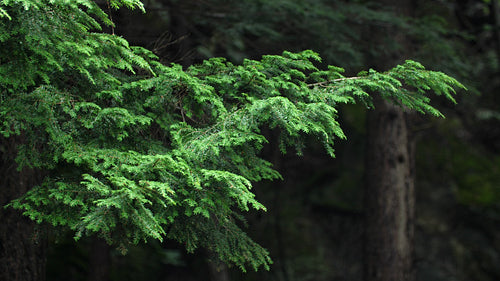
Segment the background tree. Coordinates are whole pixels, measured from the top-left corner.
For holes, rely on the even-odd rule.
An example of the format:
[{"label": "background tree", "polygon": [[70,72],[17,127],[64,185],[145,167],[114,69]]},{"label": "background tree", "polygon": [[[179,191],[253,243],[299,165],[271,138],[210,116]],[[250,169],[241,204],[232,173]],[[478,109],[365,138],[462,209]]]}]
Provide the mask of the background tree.
[{"label": "background tree", "polygon": [[[364,280],[416,280],[416,274],[414,248],[415,210],[415,185],[414,148],[415,144],[410,130],[411,120],[403,109],[379,98],[376,105],[376,109],[367,116],[367,137],[364,200],[364,224],[365,228],[364,239]],[[388,27],[373,27],[371,31],[375,38],[375,42],[392,42],[398,49],[381,51],[371,60],[376,64],[378,69],[384,69],[404,58],[411,55],[411,47],[410,40],[398,26],[393,25]],[[384,8],[395,14],[405,17],[411,17],[414,1],[380,1]]]}]

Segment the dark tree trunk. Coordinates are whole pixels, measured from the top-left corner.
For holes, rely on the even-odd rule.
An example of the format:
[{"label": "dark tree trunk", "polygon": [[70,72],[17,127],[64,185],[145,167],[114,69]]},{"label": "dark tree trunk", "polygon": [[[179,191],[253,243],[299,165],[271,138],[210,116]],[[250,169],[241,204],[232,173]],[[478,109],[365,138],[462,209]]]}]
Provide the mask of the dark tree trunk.
[{"label": "dark tree trunk", "polygon": [[93,237],[90,247],[89,262],[89,271],[87,281],[105,281],[109,280],[109,276],[111,265],[110,251],[110,247],[105,240],[95,237]]},{"label": "dark tree trunk", "polygon": [[[408,133],[407,116],[401,108],[379,97],[375,99],[375,110],[368,114],[368,121],[367,152],[365,164],[365,178],[366,182],[364,193],[365,217],[364,247],[364,281],[412,281],[416,279],[414,263],[414,234],[415,200],[413,164],[414,158],[412,141]],[[411,53],[411,43],[405,32],[395,27],[379,27],[371,32],[374,43],[380,51],[378,57],[374,58],[373,65],[380,71],[386,70],[405,60],[407,55]],[[398,16],[411,16],[415,7],[415,1],[411,0],[394,1],[390,0],[379,0],[385,7],[392,10]],[[386,44],[392,40],[401,47],[396,50],[390,50]]]},{"label": "dark tree trunk", "polygon": [[227,265],[221,262],[220,263],[210,262],[209,261],[209,265],[210,279],[212,281],[230,281]]},{"label": "dark tree trunk", "polygon": [[228,267],[225,263],[220,260],[215,253],[207,251],[208,259],[208,265],[209,273],[210,275],[209,280],[214,281],[229,281],[230,279]]},{"label": "dark tree trunk", "polygon": [[365,214],[365,227],[364,250],[365,260],[364,265],[365,281],[408,281],[415,280],[414,263],[414,248],[413,244],[414,236],[414,181],[412,165],[412,154],[409,144],[406,120],[405,115],[400,108],[385,101],[377,100],[377,110],[371,113],[368,121],[369,131],[366,165]]},{"label": "dark tree trunk", "polygon": [[25,168],[21,171],[17,171],[17,166],[14,160],[16,153],[16,148],[22,138],[14,137],[7,139],[0,137],[0,280],[11,281],[41,281],[45,280],[46,247],[46,241],[45,236],[35,224],[34,222],[25,217],[18,211],[11,208],[4,208],[4,206],[12,200],[21,196],[40,181],[40,175],[37,171]]},{"label": "dark tree trunk", "polygon": [[498,2],[498,0],[491,0],[490,3],[491,16],[493,21],[493,34],[495,41],[496,45],[495,52],[496,50],[497,59],[497,63],[500,67],[500,8]]}]

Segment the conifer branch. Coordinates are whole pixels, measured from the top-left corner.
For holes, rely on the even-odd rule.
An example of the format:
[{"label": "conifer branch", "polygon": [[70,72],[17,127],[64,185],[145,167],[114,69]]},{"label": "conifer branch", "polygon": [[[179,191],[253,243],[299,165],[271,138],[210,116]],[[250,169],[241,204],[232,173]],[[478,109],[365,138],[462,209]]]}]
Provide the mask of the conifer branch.
[{"label": "conifer branch", "polygon": [[[58,1],[51,9],[64,8],[57,18],[41,9],[55,1],[26,0],[27,6],[13,5],[19,1],[3,1],[12,17],[29,17],[30,21],[16,20],[0,26],[2,44],[17,51],[4,53],[0,60],[0,89],[3,99],[0,105],[0,133],[5,136],[23,133],[24,145],[19,147],[20,165],[52,170],[41,185],[32,189],[12,205],[34,220],[64,226],[69,230],[76,230],[76,235],[99,232],[118,245],[126,245],[152,237],[160,240],[167,235],[162,229],[171,229],[167,237],[186,242],[190,251],[201,246],[213,247],[224,261],[236,264],[243,269],[248,265],[267,268],[271,262],[268,252],[249,238],[235,223],[239,211],[265,210],[250,190],[253,182],[282,177],[260,154],[267,140],[262,129],[280,128],[280,148],[284,153],[291,147],[300,153],[311,135],[323,142],[326,153],[333,156],[333,139],[345,137],[337,120],[337,105],[358,100],[369,102],[371,92],[377,92],[411,109],[439,114],[430,104],[425,92],[433,92],[450,98],[459,83],[442,73],[424,72],[423,66],[411,61],[385,75],[372,71],[353,77],[342,77],[343,69],[333,67],[321,72],[313,64],[321,58],[312,51],[265,56],[260,60],[247,60],[236,66],[222,58],[207,60],[184,71],[180,65],[163,66],[150,51],[137,47],[130,47],[123,37],[115,36],[112,10],[124,6],[140,6],[140,0],[107,0],[108,17],[104,8],[83,9],[79,1]],[[101,27],[95,17],[111,27],[111,34],[89,32]],[[157,75],[147,77],[135,74],[137,69],[149,70]],[[308,79],[329,79],[324,77],[341,77],[307,85]],[[334,83],[351,80],[359,81],[328,86]],[[413,90],[400,89],[403,82]],[[206,220],[212,215],[221,220]]]}]

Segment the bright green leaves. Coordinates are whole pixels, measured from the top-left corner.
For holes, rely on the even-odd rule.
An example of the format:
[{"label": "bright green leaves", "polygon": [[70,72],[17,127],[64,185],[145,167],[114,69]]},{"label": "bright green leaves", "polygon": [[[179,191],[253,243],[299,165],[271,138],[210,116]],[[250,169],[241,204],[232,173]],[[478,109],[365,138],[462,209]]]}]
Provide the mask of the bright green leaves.
[{"label": "bright green leaves", "polygon": [[[133,125],[136,129],[149,124],[152,121],[149,117],[138,115],[131,114],[127,109],[116,107],[108,107],[110,108],[105,108],[99,111],[96,117],[93,121],[93,126],[103,133],[101,133],[101,137],[104,138],[110,137],[117,140],[117,141],[121,141],[130,135],[127,129],[132,128]],[[109,139],[105,140],[109,142]]]},{"label": "bright green leaves", "polygon": [[[1,128],[4,135],[43,131],[43,136],[27,135],[36,143],[47,143],[37,151],[22,149],[19,155],[25,163],[47,168],[55,175],[48,177],[42,186],[33,189],[13,205],[35,220],[68,227],[76,232],[76,237],[97,233],[123,248],[130,243],[168,237],[183,242],[190,251],[200,246],[212,248],[224,260],[245,269],[249,265],[254,268],[270,266],[268,252],[252,241],[235,223],[241,212],[251,209],[265,210],[251,191],[252,182],[282,178],[267,160],[262,159],[261,150],[268,140],[262,129],[268,128],[279,133],[280,150],[284,153],[292,146],[299,155],[311,135],[323,144],[327,153],[334,157],[334,140],[346,138],[337,120],[338,104],[360,102],[371,108],[373,95],[379,94],[408,108],[439,115],[438,111],[429,105],[428,91],[451,98],[455,87],[462,87],[456,80],[438,72],[427,71],[417,63],[408,62],[383,74],[372,70],[355,77],[344,77],[342,68],[330,67],[325,71],[317,70],[313,62],[319,60],[314,52],[286,53],[282,56],[266,56],[261,61],[249,60],[237,66],[222,59],[212,59],[183,71],[179,65],[168,67],[156,64],[149,52],[139,50],[149,65],[123,55],[131,65],[154,66],[155,76],[138,77],[125,65],[114,65],[126,72],[107,72],[113,59],[83,68],[96,73],[93,68],[107,74],[98,78],[76,80],[88,87],[79,92],[72,87],[74,82],[49,78],[53,85],[41,85],[30,92],[4,96],[0,113],[4,120]],[[117,43],[117,52],[121,54],[125,43]],[[35,158],[34,154],[51,156],[51,158]],[[10,85],[2,84],[4,91]],[[113,48],[113,42],[105,48]],[[73,74],[81,71],[73,69]],[[68,62],[63,68],[71,66]]]},{"label": "bright green leaves", "polygon": [[[24,209],[38,220],[53,223],[66,225],[77,231],[77,237],[90,233],[98,232],[111,242],[126,245],[131,242],[136,243],[149,238],[153,238],[162,240],[165,235],[164,226],[174,221],[177,211],[176,206],[182,197],[189,194],[182,191],[177,195],[176,191],[189,189],[185,183],[195,181],[186,170],[187,166],[177,159],[177,161],[167,155],[142,155],[132,151],[119,153],[115,150],[105,149],[95,149],[87,151],[66,152],[64,156],[70,165],[74,165],[83,173],[80,177],[72,173],[58,175],[54,181],[48,181],[41,187],[31,190],[25,197],[22,204],[18,202],[16,206]],[[39,204],[40,198],[45,198],[46,193],[57,194]],[[64,221],[65,213],[76,215]],[[29,206],[34,205],[41,206],[33,211]],[[52,218],[58,218],[57,222],[53,222]],[[128,226],[122,229],[123,224]]]},{"label": "bright green leaves", "polygon": [[[429,104],[430,99],[427,95],[431,93],[442,96],[455,103],[453,96],[456,88],[465,89],[463,85],[453,78],[441,72],[426,70],[420,63],[409,60],[384,73],[382,73],[372,70],[362,72],[356,77],[345,77],[340,74],[341,70],[337,71],[333,68],[330,76],[339,78],[331,78],[315,83],[308,85],[321,91],[323,89],[323,95],[320,95],[324,102],[329,104],[341,102],[354,102],[359,101],[369,107],[373,107],[372,100],[372,95],[377,94],[408,109],[417,111],[421,113],[429,113],[435,116],[443,117],[441,113]],[[317,72],[321,75],[325,72]]]},{"label": "bright green leaves", "polygon": [[403,81],[404,85],[405,86],[392,93],[405,106],[411,109],[416,110],[422,113],[426,112],[438,116],[443,117],[441,113],[429,105],[429,99],[425,94],[432,93],[439,96],[441,95],[456,104],[456,102],[453,96],[455,93],[455,88],[466,89],[463,85],[455,79],[441,72],[426,70],[420,63],[412,61],[406,61],[405,63],[394,68],[387,74],[396,79]]},{"label": "bright green leaves", "polygon": [[[119,73],[110,71],[116,69],[133,73],[140,68],[151,72],[152,70],[147,62],[152,56],[139,48],[130,48],[127,41],[120,37],[107,34],[90,32],[93,30],[99,30],[101,26],[94,16],[95,15],[106,23],[111,24],[107,16],[97,5],[94,1],[82,1],[3,1],[0,7],[12,19],[0,18],[0,41],[2,41],[0,71],[0,84],[8,86],[14,89],[26,90],[41,83],[54,85],[71,81],[74,85],[74,90],[80,92],[83,85],[88,83],[104,85],[122,83]],[[142,7],[139,1],[112,1],[118,6],[122,5]]]},{"label": "bright green leaves", "polygon": [[6,11],[6,10],[0,7],[0,18],[5,17],[10,20],[12,19]]},{"label": "bright green leaves", "polygon": [[[51,6],[63,11],[68,8],[73,12],[79,12],[76,10],[84,10],[90,14],[95,15],[107,25],[113,25],[113,23],[109,20],[108,15],[101,10],[95,1],[89,0],[1,0],[0,5],[7,6],[21,6],[24,11],[33,10],[31,11],[42,12],[47,7]],[[110,7],[117,9],[121,7],[126,7],[130,9],[134,9],[137,8],[144,12],[144,6],[140,0],[110,0],[109,3]],[[2,14],[10,19],[10,17],[4,9],[0,7],[0,15]],[[90,18],[86,19],[95,27],[100,28],[98,24],[94,23]]]},{"label": "bright green leaves", "polygon": [[219,58],[207,60],[202,64],[197,66],[193,66],[188,69],[188,73],[198,77],[205,83],[212,86],[214,89],[224,100],[226,107],[235,106],[239,106],[260,99],[273,96],[302,97],[307,94],[307,88],[305,83],[309,72],[317,70],[313,63],[310,59],[319,59],[318,55],[311,51],[303,51],[305,52],[294,54],[286,52],[281,56],[275,55],[264,56],[260,61],[245,59],[242,65],[236,66]]},{"label": "bright green leaves", "polygon": [[230,172],[217,170],[210,170],[202,169],[201,172],[204,181],[206,182],[206,186],[211,186],[216,189],[220,188],[225,190],[229,197],[233,199],[238,203],[238,207],[243,210],[248,211],[248,204],[251,204],[254,209],[261,209],[265,210],[265,207],[254,199],[254,194],[250,192],[251,184],[249,180],[239,175]]},{"label": "bright green leaves", "polygon": [[109,1],[112,8],[118,9],[122,7],[125,7],[131,9],[135,9],[137,8],[144,12],[145,12],[144,7],[141,1],[139,0],[111,0]]}]

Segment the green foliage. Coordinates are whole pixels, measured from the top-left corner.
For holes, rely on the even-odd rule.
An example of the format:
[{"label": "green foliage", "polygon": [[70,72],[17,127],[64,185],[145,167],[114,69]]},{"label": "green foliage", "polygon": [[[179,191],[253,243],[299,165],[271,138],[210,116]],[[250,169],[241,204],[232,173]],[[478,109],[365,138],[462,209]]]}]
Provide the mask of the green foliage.
[{"label": "green foliage", "polygon": [[[463,87],[460,83],[443,73],[425,70],[420,64],[410,61],[384,73],[371,70],[356,77],[345,77],[341,68],[331,66],[324,70],[318,70],[319,55],[311,51],[264,56],[261,60],[244,60],[242,64],[235,65],[221,58],[213,58],[184,70],[178,65],[162,66],[148,50],[129,46],[126,40],[113,35],[93,32],[100,29],[99,19],[103,24],[112,24],[106,14],[92,1],[25,1],[1,1],[0,40],[3,47],[0,51],[0,131],[4,136],[23,135],[24,143],[20,144],[17,160],[21,167],[28,166],[45,170],[46,177],[42,183],[11,204],[33,220],[74,230],[77,238],[88,234],[97,233],[120,248],[152,238],[161,240],[166,237],[180,241],[191,251],[200,246],[209,247],[225,261],[237,265],[242,269],[268,267],[271,262],[267,251],[250,239],[238,226],[244,222],[240,213],[249,209],[266,210],[251,191],[252,182],[277,179],[281,177],[268,161],[262,159],[261,151],[267,140],[262,128],[276,129],[280,134],[280,148],[284,154],[291,146],[300,154],[308,135],[312,135],[322,142],[327,153],[333,156],[335,138],[345,138],[337,120],[337,104],[360,102],[372,108],[372,95],[379,94],[407,108],[439,116],[439,112],[429,105],[428,93],[433,92],[453,100],[454,87]],[[112,6],[142,7],[138,1],[111,1]]]}]

